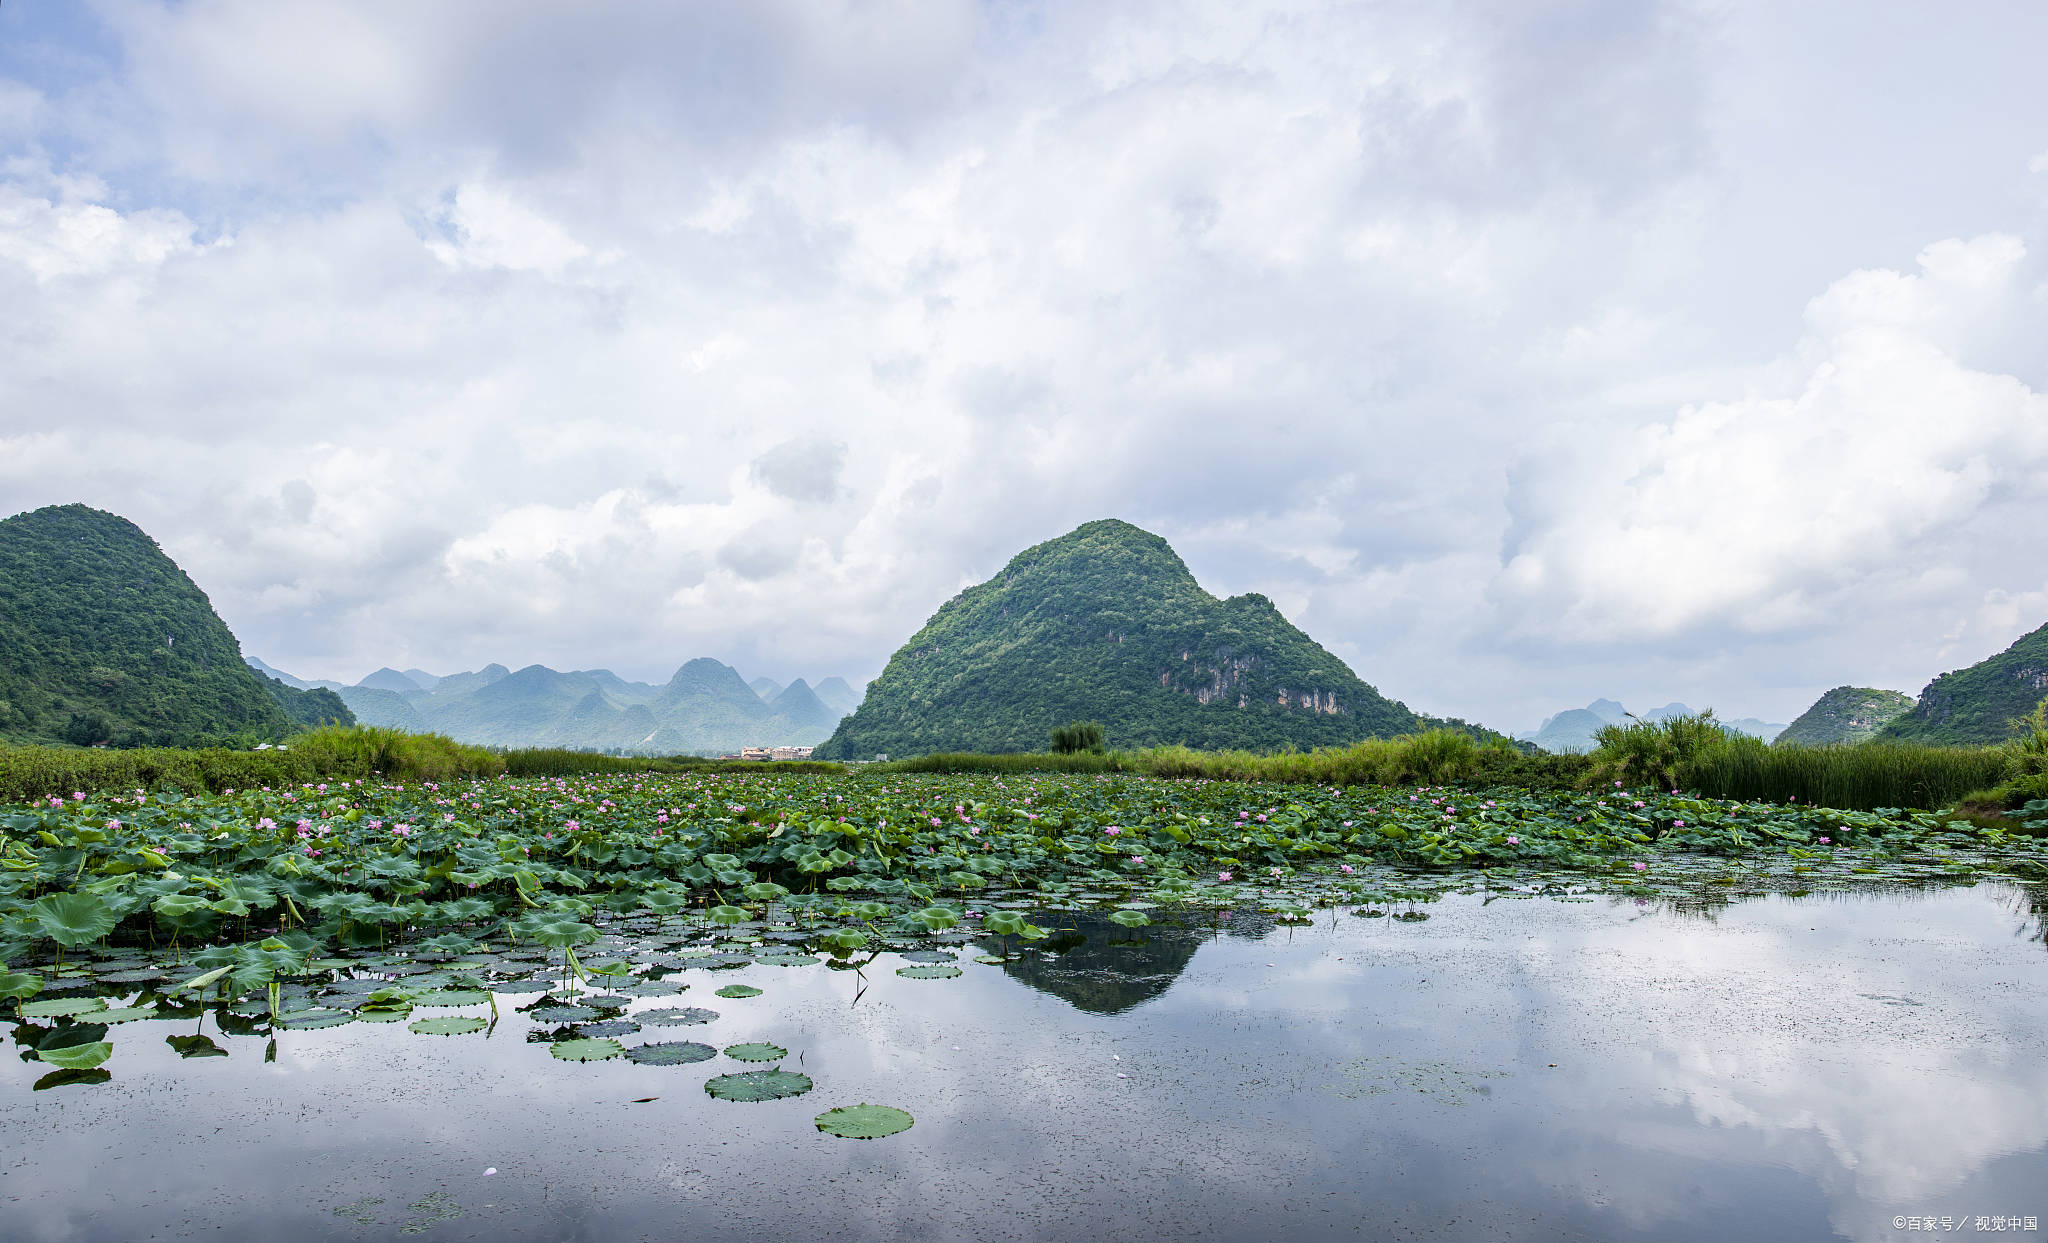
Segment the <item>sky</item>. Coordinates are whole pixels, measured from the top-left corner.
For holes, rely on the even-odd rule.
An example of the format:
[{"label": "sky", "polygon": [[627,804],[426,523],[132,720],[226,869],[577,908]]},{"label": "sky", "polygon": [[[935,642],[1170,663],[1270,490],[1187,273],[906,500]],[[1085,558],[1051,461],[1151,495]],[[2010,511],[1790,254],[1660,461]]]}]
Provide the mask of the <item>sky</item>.
[{"label": "sky", "polygon": [[1788,721],[1832,685],[1918,689],[2048,621],[2048,74],[2048,8],[2035,3],[1447,2],[1340,4],[755,0],[745,5],[483,0],[0,1],[0,512],[81,501],[135,520],[205,589],[248,653],[305,678],[543,663],[659,681],[706,654],[755,676],[868,679],[940,603],[1030,545],[1107,516],[1159,533],[1217,595],[1257,591],[1379,689],[1416,709],[1518,730],[1597,697]]}]

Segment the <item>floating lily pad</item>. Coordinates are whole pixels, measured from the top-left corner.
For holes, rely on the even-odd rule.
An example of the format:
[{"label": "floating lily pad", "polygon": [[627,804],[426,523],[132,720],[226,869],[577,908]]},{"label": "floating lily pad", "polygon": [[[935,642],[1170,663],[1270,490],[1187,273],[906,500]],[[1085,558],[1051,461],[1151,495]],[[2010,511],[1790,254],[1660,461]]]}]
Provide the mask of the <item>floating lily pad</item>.
[{"label": "floating lily pad", "polygon": [[279,1015],[277,1026],[294,1029],[319,1029],[339,1026],[354,1021],[357,1016],[345,1010],[326,1008],[313,1008]]},{"label": "floating lily pad", "polygon": [[37,1046],[36,1055],[39,1060],[65,1070],[91,1070],[106,1061],[112,1054],[112,1043],[101,1040],[54,1047]]},{"label": "floating lily pad", "polygon": [[964,973],[957,965],[921,964],[897,969],[896,974],[905,978],[920,979],[936,979],[957,977]]},{"label": "floating lily pad", "polygon": [[437,1007],[459,1007],[490,1004],[491,996],[487,991],[467,989],[442,989],[422,994],[414,999],[414,1006]]},{"label": "floating lily pad", "polygon": [[481,1016],[439,1016],[417,1020],[409,1025],[409,1030],[417,1034],[446,1036],[472,1033],[486,1029],[490,1021]]},{"label": "floating lily pad", "polygon": [[636,1021],[649,1026],[664,1026],[695,1025],[708,1023],[720,1017],[717,1012],[707,1009],[692,1007],[655,1009],[642,1012],[634,1016]]},{"label": "floating lily pad", "polygon": [[817,1130],[843,1138],[874,1139],[896,1134],[908,1129],[915,1123],[912,1115],[900,1109],[863,1103],[855,1106],[834,1108],[814,1119]]},{"label": "floating lily pad", "polygon": [[96,996],[73,996],[75,997],[49,998],[21,1003],[20,1016],[29,1019],[39,1018],[72,1017],[105,1010],[107,1006],[104,999]]},{"label": "floating lily pad", "polygon": [[578,1023],[597,1019],[599,1015],[597,1010],[578,1005],[539,1006],[528,1013],[534,1021],[553,1024]]},{"label": "floating lily pad", "polygon": [[599,1009],[623,1009],[629,1006],[634,999],[630,996],[615,994],[589,994],[577,998],[577,1003],[583,1005]]},{"label": "floating lily pad", "polygon": [[616,1041],[608,1038],[580,1038],[553,1043],[550,1047],[551,1056],[561,1060],[579,1062],[606,1060],[622,1056],[626,1049]]},{"label": "floating lily pad", "polygon": [[541,993],[549,992],[554,986],[552,982],[547,980],[511,980],[494,982],[489,985],[490,991],[510,995]]},{"label": "floating lily pad", "polygon": [[613,1037],[636,1033],[641,1029],[639,1023],[624,1019],[615,1019],[577,1025],[576,1031],[580,1037]]},{"label": "floating lily pad", "polygon": [[927,964],[952,963],[956,961],[955,955],[949,952],[940,950],[923,949],[905,952],[900,956],[907,962]]},{"label": "floating lily pad", "polygon": [[775,1061],[787,1056],[787,1049],[768,1043],[744,1043],[726,1047],[724,1051],[727,1056],[743,1062],[762,1062]]},{"label": "floating lily pad", "polygon": [[359,1021],[371,1023],[386,1023],[403,1021],[411,1016],[410,1007],[400,1009],[386,1008],[365,1008],[356,1011],[356,1017]]},{"label": "floating lily pad", "polygon": [[786,967],[800,966],[814,964],[821,960],[815,955],[799,953],[774,953],[759,956],[756,961],[763,964]]},{"label": "floating lily pad", "polygon": [[760,1102],[797,1096],[812,1090],[812,1079],[802,1074],[776,1069],[717,1076],[706,1082],[706,1091],[717,1099],[742,1102]]},{"label": "floating lily pad", "polygon": [[749,998],[761,995],[763,990],[743,984],[731,984],[717,990],[715,995],[722,998],[735,999]]},{"label": "floating lily pad", "polygon": [[693,1042],[662,1042],[639,1045],[626,1050],[626,1057],[635,1063],[647,1065],[676,1065],[700,1062],[716,1056],[717,1050],[709,1045]]}]

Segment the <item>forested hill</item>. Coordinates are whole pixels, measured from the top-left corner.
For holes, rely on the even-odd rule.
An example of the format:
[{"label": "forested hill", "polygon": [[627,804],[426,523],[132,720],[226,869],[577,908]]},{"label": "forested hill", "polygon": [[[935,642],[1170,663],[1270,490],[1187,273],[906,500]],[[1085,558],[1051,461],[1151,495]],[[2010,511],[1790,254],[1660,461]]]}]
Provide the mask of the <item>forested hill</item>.
[{"label": "forested hill", "polygon": [[2048,624],[2015,641],[2008,649],[1972,666],[1937,676],[1921,693],[1912,710],[1892,720],[1878,733],[1878,738],[1958,745],[1992,744],[2014,737],[2013,721],[2030,713],[2048,694]]},{"label": "forested hill", "polygon": [[353,718],[333,693],[295,690],[260,675],[244,664],[237,641],[213,610],[206,595],[133,522],[79,504],[44,508],[0,521],[0,739],[121,745],[177,745],[281,738],[306,725]]},{"label": "forested hill", "polygon": [[1124,522],[1104,519],[1020,553],[996,577],[951,599],[894,655],[857,710],[818,752],[819,758],[870,758],[958,750],[1005,752],[1045,749],[1052,727],[1081,719],[1101,722],[1113,747],[1180,743],[1204,749],[1310,747],[1411,732],[1427,724],[1407,707],[1383,697],[1255,593],[1221,600],[1203,590],[1165,540]]}]

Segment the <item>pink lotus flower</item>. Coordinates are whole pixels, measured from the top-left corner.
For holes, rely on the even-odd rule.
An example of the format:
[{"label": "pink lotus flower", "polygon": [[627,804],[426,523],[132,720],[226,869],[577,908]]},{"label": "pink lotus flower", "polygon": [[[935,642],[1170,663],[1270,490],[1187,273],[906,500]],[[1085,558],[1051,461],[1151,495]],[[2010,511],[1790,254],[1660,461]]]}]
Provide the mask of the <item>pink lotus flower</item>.
[{"label": "pink lotus flower", "polygon": [[1830,836],[1822,836],[1818,838],[1819,843],[1823,845],[1828,845],[1832,844]]},{"label": "pink lotus flower", "polygon": [[1118,826],[1110,826],[1104,829],[1105,835],[1114,837],[1121,835],[1122,829]]},{"label": "pink lotus flower", "polygon": [[1641,872],[1647,870],[1647,864],[1639,861],[1633,864],[1634,870]]},{"label": "pink lotus flower", "polygon": [[1352,865],[1347,864],[1343,864],[1339,866],[1343,874],[1348,875],[1354,874],[1354,869]]},{"label": "pink lotus flower", "polygon": [[1134,864],[1138,864],[1142,865],[1145,861],[1145,856],[1132,856],[1130,861]]},{"label": "pink lotus flower", "polygon": [[1217,872],[1217,881],[1226,883],[1232,881],[1232,873],[1226,870]]},{"label": "pink lotus flower", "polygon": [[1508,845],[1515,846],[1520,844],[1520,838],[1516,835],[1508,835],[1505,840]]}]

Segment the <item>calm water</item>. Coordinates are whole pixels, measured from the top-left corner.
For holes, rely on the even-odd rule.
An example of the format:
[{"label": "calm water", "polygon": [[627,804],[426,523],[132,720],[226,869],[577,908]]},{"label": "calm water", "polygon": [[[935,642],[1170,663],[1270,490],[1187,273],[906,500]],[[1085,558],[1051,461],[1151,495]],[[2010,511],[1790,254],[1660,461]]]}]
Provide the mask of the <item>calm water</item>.
[{"label": "calm water", "polygon": [[[110,1083],[30,1090],[47,1065],[0,1061],[0,1235],[10,1240],[261,1239],[1453,1239],[1905,1239],[1894,1218],[2004,1216],[2048,1216],[2048,948],[2024,894],[1988,885],[1919,895],[1751,899],[1708,915],[1614,901],[1443,899],[1419,922],[1324,914],[1314,926],[1286,928],[1239,916],[1213,926],[1127,930],[1094,915],[1070,915],[1046,952],[996,967],[962,955],[959,979],[906,980],[886,954],[858,973],[815,966],[683,971],[687,993],[635,1000],[632,1011],[691,1004],[720,1012],[708,1026],[649,1028],[621,1040],[774,1041],[817,1088],[797,1098],[741,1105],[706,1096],[710,1075],[749,1069],[726,1058],[674,1067],[554,1061],[509,994],[489,1035],[422,1037],[400,1023],[278,1033],[272,1062],[266,1034],[223,1035],[214,1016],[116,1025]],[[873,1142],[818,1134],[814,1115],[860,1101],[899,1106],[917,1116],[911,1131]],[[229,1056],[182,1060],[164,1037],[207,1033]],[[730,982],[766,990],[741,1001],[711,995]]]}]

